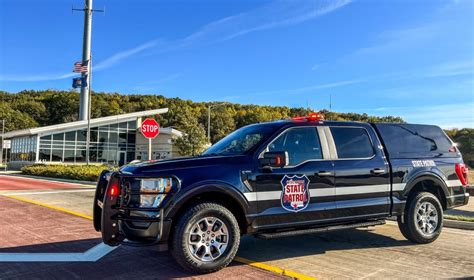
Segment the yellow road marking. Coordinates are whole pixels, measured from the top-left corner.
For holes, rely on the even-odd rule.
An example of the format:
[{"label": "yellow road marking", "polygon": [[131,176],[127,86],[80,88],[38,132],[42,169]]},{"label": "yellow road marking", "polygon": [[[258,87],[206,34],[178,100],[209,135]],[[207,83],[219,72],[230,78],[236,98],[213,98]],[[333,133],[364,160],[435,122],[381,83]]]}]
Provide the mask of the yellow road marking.
[{"label": "yellow road marking", "polygon": [[314,280],[317,278],[313,277],[312,277],[289,270],[280,268],[275,266],[273,266],[263,263],[236,256],[233,260],[242,263],[247,264],[254,267],[279,274],[297,279],[306,280]]},{"label": "yellow road marking", "polygon": [[6,195],[6,197],[12,198],[21,201],[29,203],[48,208],[62,212],[66,213],[83,218],[90,220],[94,220],[91,216],[73,211],[72,211],[58,206],[46,204],[32,200],[12,195]]},{"label": "yellow road marking", "polygon": [[[245,264],[264,270],[276,273],[285,276],[291,277],[295,279],[306,280],[315,280],[316,278],[278,267],[255,261],[237,256],[234,259],[234,261]],[[88,215],[69,210],[58,206],[52,205],[47,204],[24,198],[12,195],[4,195],[7,197],[18,200],[24,202],[37,205],[76,216],[90,220],[94,218]]]}]

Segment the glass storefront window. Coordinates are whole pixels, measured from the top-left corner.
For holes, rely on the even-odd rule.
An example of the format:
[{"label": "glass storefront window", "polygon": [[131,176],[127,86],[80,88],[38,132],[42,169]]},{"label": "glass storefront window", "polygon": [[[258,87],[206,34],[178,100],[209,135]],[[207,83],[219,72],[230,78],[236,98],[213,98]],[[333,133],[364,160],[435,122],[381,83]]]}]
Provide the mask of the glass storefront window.
[{"label": "glass storefront window", "polygon": [[52,156],[51,161],[62,161],[63,159],[63,150],[61,149],[53,149],[52,152]]},{"label": "glass storefront window", "polygon": [[51,159],[51,150],[49,149],[40,149],[39,154],[39,160],[42,161],[50,161]]},{"label": "glass storefront window", "polygon": [[[118,159],[117,155],[120,150],[126,152],[126,161],[129,162],[135,159],[136,129],[135,131],[136,121],[115,124],[97,127],[91,127],[91,131],[89,151],[91,162],[105,162],[113,164],[118,164]],[[87,129],[80,130],[69,131],[47,135],[40,135],[39,152],[39,161],[86,162],[86,147]],[[25,158],[35,160],[36,152],[36,136],[31,140],[24,138],[19,138],[12,140],[12,160],[15,156],[19,160]],[[15,153],[15,149],[19,150]]]},{"label": "glass storefront window", "polygon": [[109,134],[109,143],[117,143],[118,141],[118,133],[116,132],[111,131]]},{"label": "glass storefront window", "polygon": [[73,141],[73,143],[76,139],[75,140],[76,135],[76,131],[73,131],[65,133],[65,140],[68,141]]},{"label": "glass storefront window", "polygon": [[106,131],[99,131],[99,141],[100,143],[104,143],[109,142],[108,139],[109,139],[108,136],[108,132]]},{"label": "glass storefront window", "polygon": [[65,150],[64,153],[64,162],[74,162],[75,160],[75,151],[73,150]]}]

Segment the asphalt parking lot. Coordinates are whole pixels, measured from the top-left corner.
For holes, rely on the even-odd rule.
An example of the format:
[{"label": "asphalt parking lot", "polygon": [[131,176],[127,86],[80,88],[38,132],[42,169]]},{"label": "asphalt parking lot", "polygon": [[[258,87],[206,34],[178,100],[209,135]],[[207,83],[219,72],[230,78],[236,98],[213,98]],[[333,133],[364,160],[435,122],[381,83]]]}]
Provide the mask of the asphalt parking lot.
[{"label": "asphalt parking lot", "polygon": [[[445,228],[440,238],[432,244],[416,245],[405,240],[399,232],[396,224],[389,222],[385,225],[374,228],[351,230],[269,240],[256,239],[252,237],[243,237],[237,260],[250,260],[255,266],[236,261],[229,267],[217,273],[198,277],[182,272],[167,252],[159,252],[152,248],[134,248],[121,246],[113,250],[101,245],[99,234],[93,230],[90,219],[93,193],[93,187],[6,176],[0,176],[0,213],[3,217],[0,221],[0,279],[20,279],[33,278],[42,279],[87,278],[127,278],[134,277],[150,279],[163,278],[192,278],[261,279],[289,278],[280,274],[283,269],[296,277],[335,278],[469,278],[474,276],[474,231],[461,230]],[[262,267],[268,270],[261,269],[254,266]]]}]

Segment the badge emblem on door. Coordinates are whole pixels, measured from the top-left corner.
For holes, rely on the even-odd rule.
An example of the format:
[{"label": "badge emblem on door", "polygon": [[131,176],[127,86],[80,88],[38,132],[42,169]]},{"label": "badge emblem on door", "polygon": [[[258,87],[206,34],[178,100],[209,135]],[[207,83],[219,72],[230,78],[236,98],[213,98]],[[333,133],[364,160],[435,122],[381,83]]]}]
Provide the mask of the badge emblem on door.
[{"label": "badge emblem on door", "polygon": [[309,184],[309,179],[304,175],[300,176],[294,175],[293,176],[285,175],[281,181],[282,186],[281,203],[282,207],[286,210],[293,212],[298,212],[304,210],[308,205],[310,201]]}]

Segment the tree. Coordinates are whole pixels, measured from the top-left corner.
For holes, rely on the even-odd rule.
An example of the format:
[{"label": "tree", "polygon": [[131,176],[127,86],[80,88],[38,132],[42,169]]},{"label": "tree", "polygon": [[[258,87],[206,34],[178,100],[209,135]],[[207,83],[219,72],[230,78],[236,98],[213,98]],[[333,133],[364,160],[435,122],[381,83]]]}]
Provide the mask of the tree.
[{"label": "tree", "polygon": [[9,104],[5,103],[0,103],[0,120],[5,120],[5,132],[16,130],[24,129],[37,126],[39,124],[35,120],[31,118],[28,114],[12,109]]},{"label": "tree", "polygon": [[54,92],[51,96],[47,97],[44,101],[46,104],[48,119],[46,125],[50,125],[63,123],[70,122],[78,120],[79,102],[79,94],[76,92]]},{"label": "tree", "polygon": [[215,110],[211,111],[211,143],[215,143],[236,129],[233,115],[228,108],[227,110],[224,106],[219,108],[215,108]]},{"label": "tree", "polygon": [[185,114],[180,117],[179,122],[176,126],[176,128],[184,133],[184,135],[174,140],[174,143],[177,147],[179,151],[180,155],[187,156],[194,156],[199,154],[203,152],[207,143],[205,131],[203,126],[199,123],[195,117]]}]

